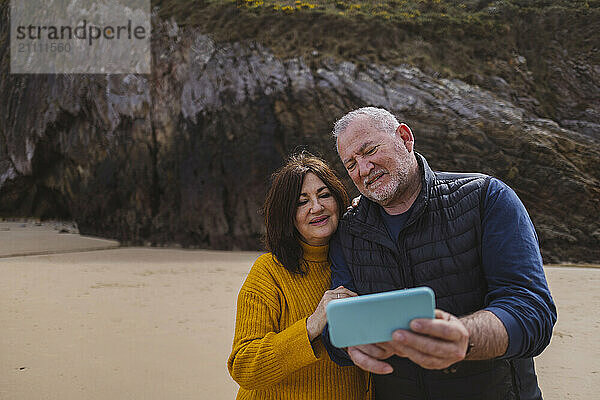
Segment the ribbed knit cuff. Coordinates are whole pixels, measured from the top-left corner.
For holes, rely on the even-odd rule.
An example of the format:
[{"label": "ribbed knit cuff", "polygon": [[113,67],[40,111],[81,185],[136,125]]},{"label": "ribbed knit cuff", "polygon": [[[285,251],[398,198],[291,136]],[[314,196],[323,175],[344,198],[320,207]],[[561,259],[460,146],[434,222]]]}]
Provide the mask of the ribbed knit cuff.
[{"label": "ribbed knit cuff", "polygon": [[315,355],[309,339],[306,324],[307,318],[303,318],[287,328],[283,331],[275,335],[273,339],[273,348],[277,359],[284,371],[293,371],[313,363],[318,360]]}]

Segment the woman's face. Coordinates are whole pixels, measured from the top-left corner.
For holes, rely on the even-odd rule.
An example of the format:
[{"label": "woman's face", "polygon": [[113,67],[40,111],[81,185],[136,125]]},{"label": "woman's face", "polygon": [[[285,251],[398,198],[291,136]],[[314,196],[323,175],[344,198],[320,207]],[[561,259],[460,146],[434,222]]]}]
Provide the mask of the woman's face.
[{"label": "woman's face", "polygon": [[305,175],[297,204],[296,213],[294,224],[304,242],[316,246],[328,244],[330,238],[337,229],[338,221],[338,204],[330,191],[323,181],[313,173],[310,172]]}]

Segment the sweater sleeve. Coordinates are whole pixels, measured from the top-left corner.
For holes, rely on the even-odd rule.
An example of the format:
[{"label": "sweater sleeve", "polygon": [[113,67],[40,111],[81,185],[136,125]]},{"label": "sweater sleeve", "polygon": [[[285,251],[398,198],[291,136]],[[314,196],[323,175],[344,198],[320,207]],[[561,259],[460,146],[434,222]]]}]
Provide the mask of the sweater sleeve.
[{"label": "sweater sleeve", "polygon": [[228,360],[228,369],[233,379],[242,387],[249,390],[261,389],[277,383],[293,372],[318,360],[311,345],[306,328],[306,318],[301,319],[283,330],[278,331],[280,311],[274,307],[263,295],[252,291],[247,291],[242,288],[238,298],[235,334],[232,352]]}]

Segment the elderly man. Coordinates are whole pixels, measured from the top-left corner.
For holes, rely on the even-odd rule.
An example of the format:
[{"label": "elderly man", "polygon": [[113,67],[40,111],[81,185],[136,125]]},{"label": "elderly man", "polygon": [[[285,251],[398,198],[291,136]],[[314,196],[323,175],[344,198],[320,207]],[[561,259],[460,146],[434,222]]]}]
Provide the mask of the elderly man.
[{"label": "elderly man", "polygon": [[556,309],[547,285],[535,230],[526,210],[514,192],[499,180],[482,174],[437,172],[431,170],[425,158],[414,151],[414,138],[409,126],[400,123],[386,110],[367,107],[352,111],[336,122],[334,129],[339,155],[349,175],[362,195],[359,205],[344,216],[330,245],[330,256],[332,260],[332,287],[345,286],[359,295],[418,286],[430,286],[436,294],[436,318],[432,320],[413,320],[409,331],[397,330],[389,342],[339,349],[330,344],[326,326],[323,337],[331,358],[342,366],[354,364],[373,373],[373,385],[376,399],[486,399],[541,399],[532,357],[539,355],[549,343],[556,318]]}]

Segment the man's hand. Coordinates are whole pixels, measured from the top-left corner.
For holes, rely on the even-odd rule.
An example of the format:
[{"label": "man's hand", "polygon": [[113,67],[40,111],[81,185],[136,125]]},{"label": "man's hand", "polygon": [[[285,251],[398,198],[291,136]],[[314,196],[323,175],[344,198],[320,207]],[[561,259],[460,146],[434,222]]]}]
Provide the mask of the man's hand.
[{"label": "man's hand", "polygon": [[406,357],[415,363],[426,369],[444,369],[457,362],[462,361],[465,357],[469,341],[469,333],[461,321],[449,313],[436,309],[435,314],[435,319],[416,319],[410,322],[411,331],[398,330],[393,333],[391,341],[379,345],[385,349],[401,357]]},{"label": "man's hand", "polygon": [[378,374],[388,374],[394,371],[391,365],[385,362],[381,361],[390,357],[395,354],[388,348],[382,347],[382,343],[375,344],[371,344],[348,347],[347,350],[348,354],[356,366],[366,371]]},{"label": "man's hand", "polygon": [[394,370],[388,363],[381,361],[395,355],[408,358],[415,363],[426,369],[444,369],[457,362],[462,361],[465,357],[469,341],[469,333],[461,321],[454,316],[441,310],[435,310],[435,319],[416,319],[411,322],[411,331],[403,330],[398,330],[393,333],[391,341],[381,343],[349,347],[347,350],[350,357],[355,364],[362,369],[377,374],[389,374]]}]

